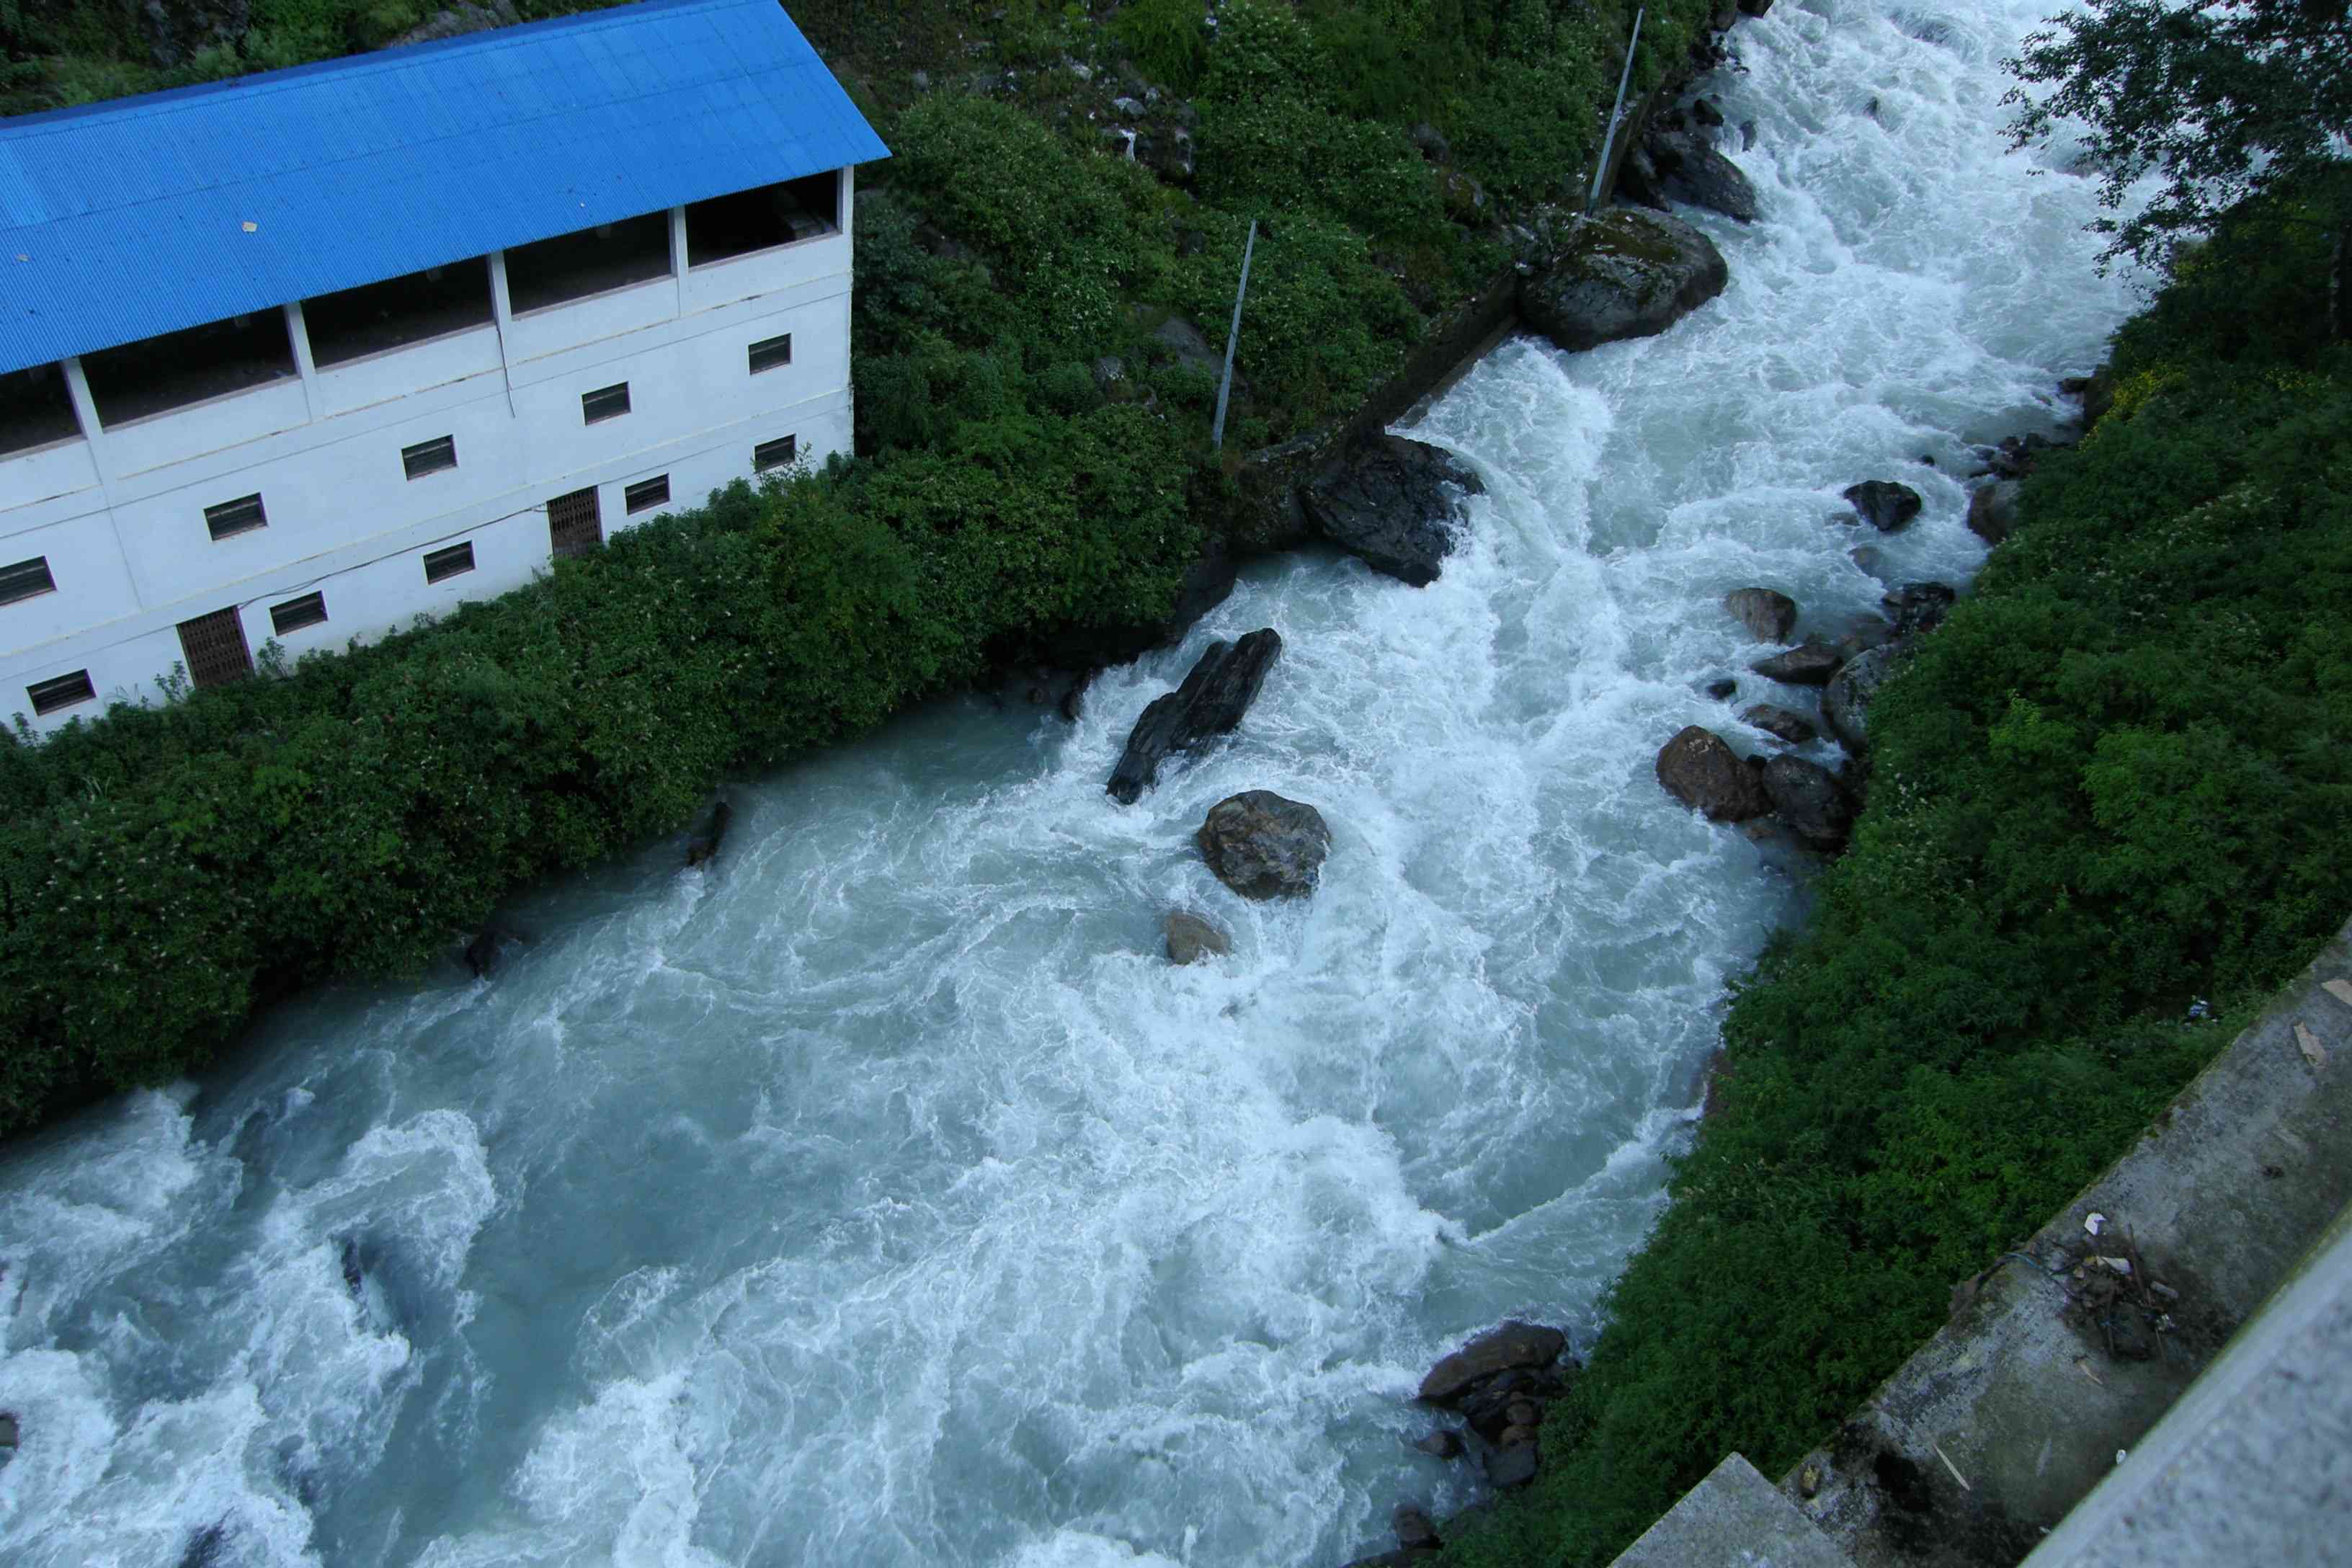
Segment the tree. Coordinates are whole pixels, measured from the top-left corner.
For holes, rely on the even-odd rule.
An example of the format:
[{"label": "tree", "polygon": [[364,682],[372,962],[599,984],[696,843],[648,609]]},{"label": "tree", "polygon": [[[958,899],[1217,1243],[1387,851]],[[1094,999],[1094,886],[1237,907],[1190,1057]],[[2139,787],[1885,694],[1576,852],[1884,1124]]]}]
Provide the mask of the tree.
[{"label": "tree", "polygon": [[2352,302],[2352,18],[2350,0],[2088,0],[2084,8],[2028,37],[2021,56],[2005,62],[2024,85],[2056,88],[2041,99],[2013,88],[2007,100],[2019,108],[2010,128],[2014,146],[2046,140],[2063,121],[2087,128],[2087,159],[2099,174],[2103,205],[2119,212],[2144,177],[2158,174],[2163,187],[2144,207],[2092,225],[2111,239],[2102,258],[2161,264],[2179,242],[2210,233],[2224,215],[2256,202],[2332,231],[2336,330],[2346,337]]}]

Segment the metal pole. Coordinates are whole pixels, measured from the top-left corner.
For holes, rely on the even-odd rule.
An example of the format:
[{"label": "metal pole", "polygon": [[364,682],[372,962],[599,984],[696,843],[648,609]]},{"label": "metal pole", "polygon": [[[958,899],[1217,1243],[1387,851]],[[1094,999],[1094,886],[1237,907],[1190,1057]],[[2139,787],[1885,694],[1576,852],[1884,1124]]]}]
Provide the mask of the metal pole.
[{"label": "metal pole", "polygon": [[1619,125],[1645,8],[1637,10],[1614,103],[1585,210],[1588,216],[1598,203],[1602,183],[1607,171],[1615,132]]},{"label": "metal pole", "polygon": [[1223,437],[1243,308],[1248,279],[1257,223],[1253,217],[1248,233],[1229,334],[1224,363],[1218,394],[1212,435],[1213,450],[1221,451]]}]

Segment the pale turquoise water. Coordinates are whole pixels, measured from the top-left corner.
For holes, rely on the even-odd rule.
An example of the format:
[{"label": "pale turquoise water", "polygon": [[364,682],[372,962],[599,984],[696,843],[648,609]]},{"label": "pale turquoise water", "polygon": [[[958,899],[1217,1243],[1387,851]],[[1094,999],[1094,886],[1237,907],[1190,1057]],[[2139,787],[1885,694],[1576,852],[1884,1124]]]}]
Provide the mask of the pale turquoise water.
[{"label": "pale turquoise water", "polygon": [[[1654,1215],[1664,1155],[1687,1124],[1724,985],[1794,907],[1795,885],[1745,838],[1675,808],[1651,776],[1656,747],[1685,722],[1736,728],[1695,686],[1756,656],[1716,600],[1748,582],[1785,588],[1825,627],[1877,598],[1825,518],[1855,479],[1899,477],[1927,495],[1925,520],[1886,546],[1889,576],[1965,577],[1980,553],[1961,525],[1963,443],[2046,425],[2053,378],[2087,368],[2129,296],[2092,273],[2082,184],[1999,155],[1997,61],[2042,7],[1780,0],[1720,92],[1769,207],[1752,230],[1706,220],[1732,261],[1732,289],[1667,338],[1570,359],[1525,342],[1498,350],[1431,415],[1421,434],[1466,452],[1491,485],[1443,580],[1419,592],[1320,556],[1263,564],[1184,646],[1098,681],[1079,725],[963,700],[737,790],[734,829],[715,872],[681,871],[677,842],[529,897],[512,918],[532,939],[489,984],[448,971],[410,989],[333,992],[281,1010],[234,1068],[171,1092],[129,1097],[0,1163],[0,1407],[20,1414],[25,1446],[0,1471],[0,1561],[172,1565],[207,1538],[213,1564],[1332,1564],[1378,1543],[1393,1502],[1461,1500],[1460,1478],[1408,1450],[1411,1387],[1433,1354],[1504,1314],[1534,1314],[1591,1337],[1595,1297]],[[1269,624],[1288,647],[1235,742],[1121,809],[1100,788],[1129,724],[1211,638]],[[1250,906],[1219,889],[1190,852],[1189,832],[1214,799],[1254,786],[1314,802],[1337,833],[1322,890],[1307,905]],[[1179,972],[1158,953],[1160,914],[1202,909],[1234,932],[1231,960]],[[345,1238],[367,1272],[356,1300],[341,1277]]]}]

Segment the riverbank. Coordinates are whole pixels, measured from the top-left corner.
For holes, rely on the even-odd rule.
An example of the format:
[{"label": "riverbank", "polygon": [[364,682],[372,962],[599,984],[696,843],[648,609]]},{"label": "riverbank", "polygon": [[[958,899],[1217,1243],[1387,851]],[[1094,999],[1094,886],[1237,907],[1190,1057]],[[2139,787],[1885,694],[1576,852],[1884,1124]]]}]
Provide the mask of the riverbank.
[{"label": "riverbank", "polygon": [[2326,945],[2352,897],[2341,847],[2352,826],[2352,776],[2326,736],[2351,719],[2346,573],[2352,570],[2352,351],[2290,326],[2325,318],[2326,258],[2266,225],[2189,256],[2149,310],[2124,326],[2103,379],[2115,395],[2080,445],[2043,455],[2018,493],[2015,528],[1948,619],[1881,694],[1869,722],[1874,776],[1852,850],[1822,877],[1812,917],[1733,987],[1722,1102],[1675,1173],[1672,1206],[1609,1295],[1609,1325],[1542,1430],[1546,1465],[1533,1486],[1453,1531],[1446,1562],[1603,1563],[1731,1450],[1777,1475],[1827,1435],[1953,1309],[1954,1293],[2104,1168],[2272,993]]}]

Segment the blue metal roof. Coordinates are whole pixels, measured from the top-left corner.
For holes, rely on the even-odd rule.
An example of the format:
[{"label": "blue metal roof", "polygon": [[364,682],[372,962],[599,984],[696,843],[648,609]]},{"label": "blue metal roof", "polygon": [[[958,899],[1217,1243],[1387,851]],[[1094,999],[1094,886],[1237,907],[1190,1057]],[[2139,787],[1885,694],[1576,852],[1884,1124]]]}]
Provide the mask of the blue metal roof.
[{"label": "blue metal roof", "polygon": [[16,370],[727,193],[889,155],[887,149],[775,0],[648,0],[639,4],[93,105],[0,121],[0,372]]}]

